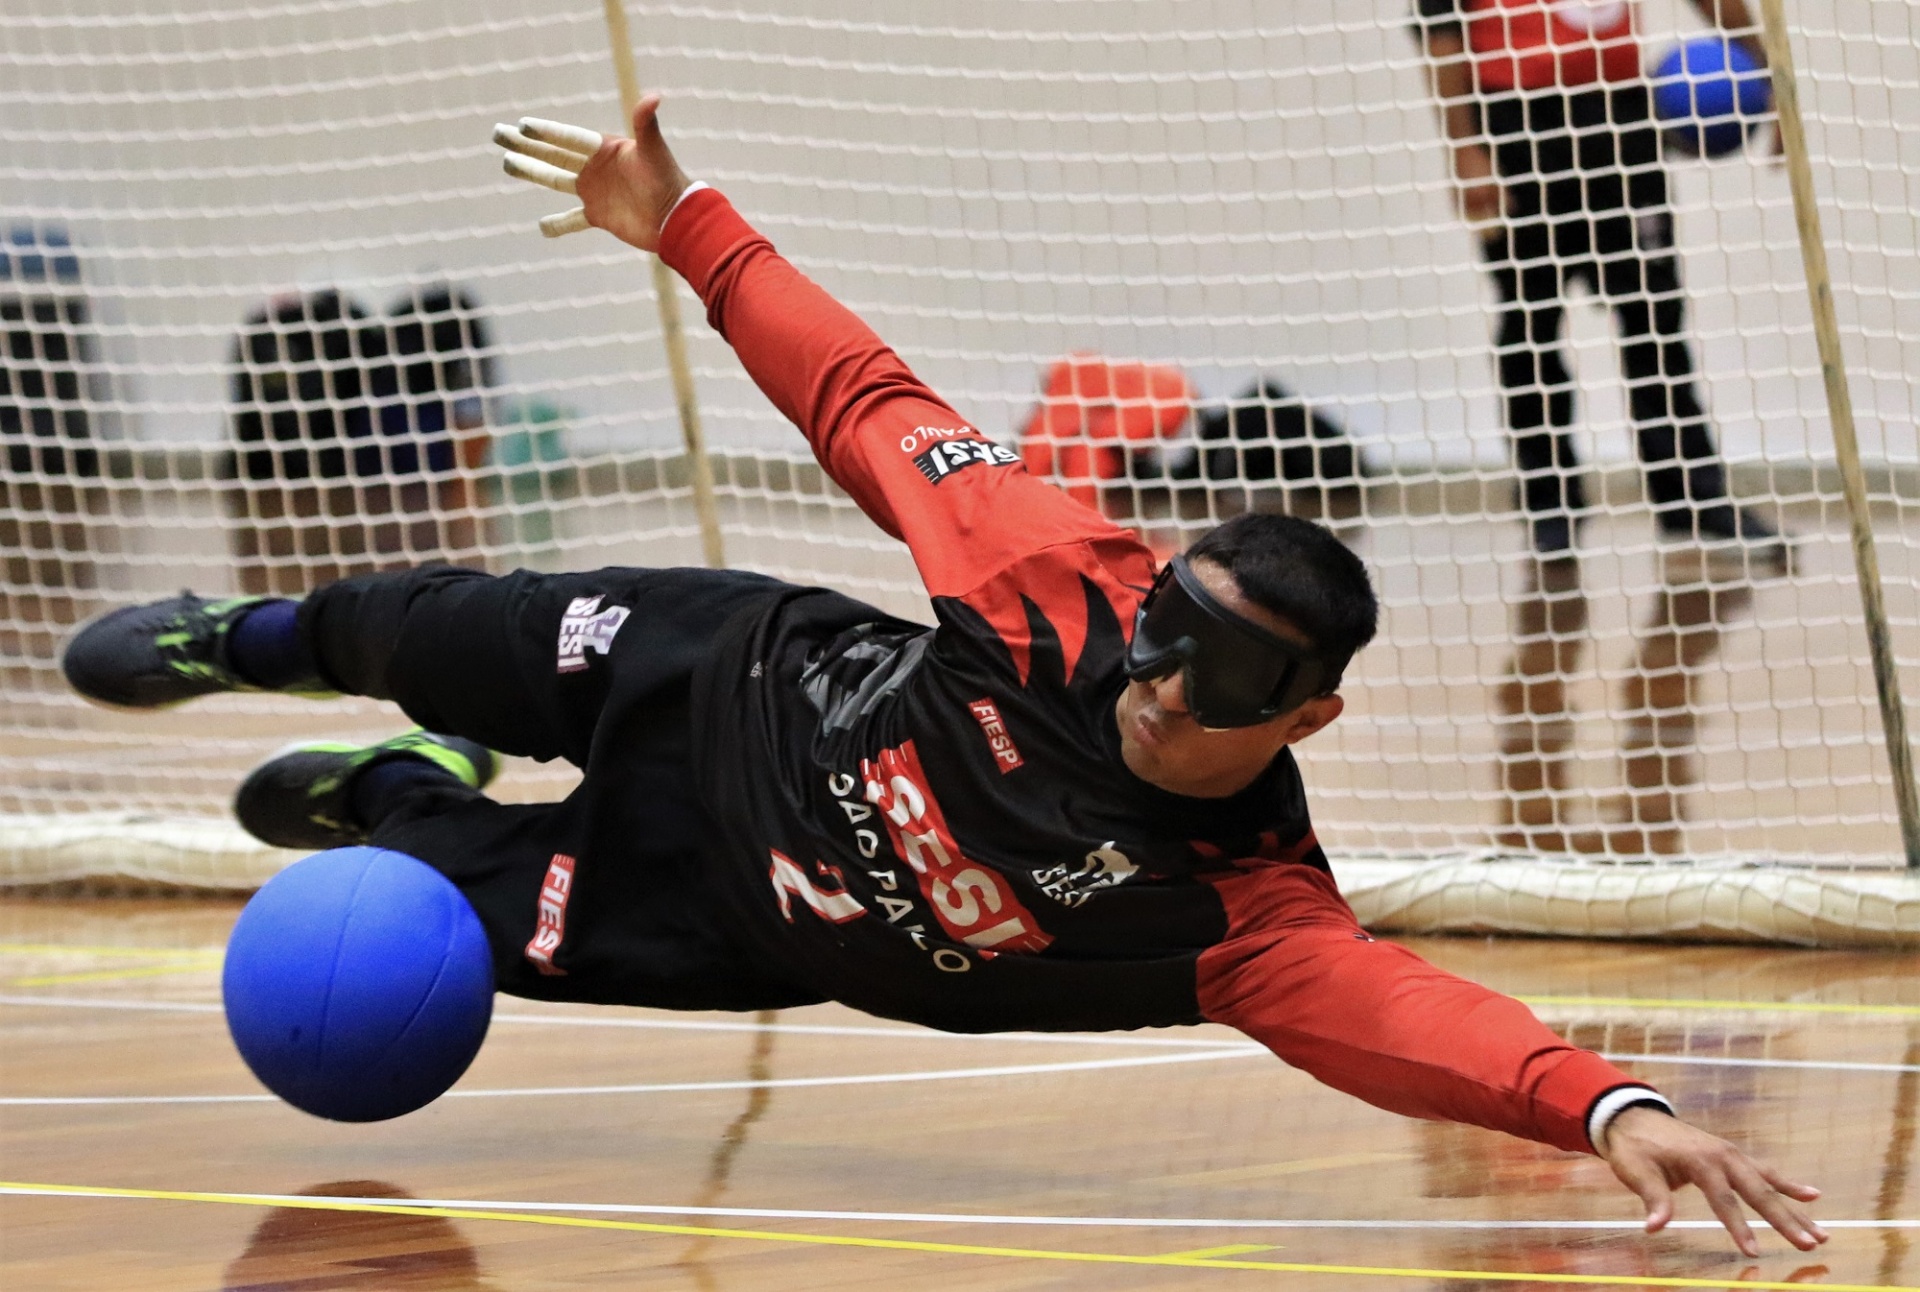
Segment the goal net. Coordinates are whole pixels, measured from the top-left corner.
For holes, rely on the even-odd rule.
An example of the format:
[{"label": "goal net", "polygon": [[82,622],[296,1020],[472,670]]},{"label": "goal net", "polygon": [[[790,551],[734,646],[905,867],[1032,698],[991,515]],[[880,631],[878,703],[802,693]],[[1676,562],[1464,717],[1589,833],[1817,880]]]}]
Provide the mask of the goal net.
[{"label": "goal net", "polygon": [[[1900,843],[1788,184],[1765,125],[1723,159],[1626,155],[1647,135],[1622,88],[1576,134],[1614,136],[1627,209],[1586,221],[1602,247],[1512,232],[1497,252],[1460,218],[1429,63],[1408,1],[998,0],[939,13],[827,0],[723,8],[628,1],[636,57],[690,173],[712,182],[981,428],[1169,552],[1248,505],[1323,516],[1366,558],[1384,598],[1383,632],[1349,672],[1347,716],[1299,750],[1319,831],[1354,893],[1395,892],[1433,926],[1911,941],[1920,931]],[[555,203],[501,175],[490,127],[525,114],[620,128],[604,14],[589,0],[263,0],[259,3],[13,0],[0,33],[0,668],[0,883],[102,876],[244,888],[287,859],[248,844],[224,815],[246,768],[293,737],[391,732],[390,707],[228,695],[159,715],[94,709],[61,685],[56,655],[71,624],[106,607],[176,592],[298,591],[352,571],[443,557],[496,570],[699,563],[702,538],[645,260],[597,232],[548,243],[533,228]],[[1896,647],[1910,694],[1920,682],[1920,446],[1913,429],[1920,370],[1920,18],[1901,0],[1792,0],[1789,17]],[[825,479],[688,300],[689,342],[728,562],[926,615],[912,563]],[[1704,28],[1691,7],[1636,3],[1643,63]],[[503,782],[507,797],[557,796],[569,775],[525,763]],[[1525,115],[1494,144],[1548,153],[1554,122]],[[1552,21],[1614,22],[1612,0],[1563,0]],[[1789,536],[1791,559],[1730,508]]]}]

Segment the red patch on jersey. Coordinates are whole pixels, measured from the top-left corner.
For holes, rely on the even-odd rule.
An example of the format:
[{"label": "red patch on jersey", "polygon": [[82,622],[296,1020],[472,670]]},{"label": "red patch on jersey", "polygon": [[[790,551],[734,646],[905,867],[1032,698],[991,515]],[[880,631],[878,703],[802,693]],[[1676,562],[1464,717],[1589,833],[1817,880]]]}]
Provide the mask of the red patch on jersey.
[{"label": "red patch on jersey", "polygon": [[1027,610],[1031,602],[1052,627],[1060,643],[1065,680],[1073,679],[1089,635],[1088,584],[1108,603],[1126,636],[1131,637],[1133,615],[1153,582],[1156,569],[1151,552],[1129,534],[1085,540],[1085,561],[1029,561],[1013,568],[1018,577],[996,577],[961,598],[985,620],[1009,650],[1020,685],[1027,686],[1031,667],[1032,633]]},{"label": "red patch on jersey", "polygon": [[988,867],[964,857],[929,786],[912,740],[861,763],[867,798],[882,811],[896,853],[911,867],[932,911],[950,937],[988,954],[1000,951],[1039,952],[1054,940],[1022,905],[1004,878]]},{"label": "red patch on jersey", "polygon": [[999,770],[1004,775],[1025,764],[994,702],[986,697],[969,703],[969,710],[975,717],[987,739]]},{"label": "red patch on jersey", "polygon": [[551,861],[538,900],[536,929],[524,951],[525,958],[542,974],[548,976],[565,976],[566,971],[554,965],[552,958],[563,940],[566,908],[570,899],[576,862],[572,856],[556,852]]}]

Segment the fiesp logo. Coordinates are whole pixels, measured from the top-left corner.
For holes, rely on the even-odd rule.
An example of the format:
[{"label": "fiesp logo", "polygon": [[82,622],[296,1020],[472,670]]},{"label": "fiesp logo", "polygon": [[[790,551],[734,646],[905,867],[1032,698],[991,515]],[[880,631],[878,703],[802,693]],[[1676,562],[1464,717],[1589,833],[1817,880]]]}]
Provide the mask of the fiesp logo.
[{"label": "fiesp logo", "polygon": [[994,702],[986,697],[969,703],[968,708],[975,717],[985,735],[999,770],[1003,775],[1023,766],[1024,762]]},{"label": "fiesp logo", "polygon": [[524,952],[525,958],[544,976],[565,976],[566,971],[555,966],[552,958],[564,938],[566,908],[570,899],[576,862],[574,857],[557,852],[551,860],[538,900],[536,929]]}]

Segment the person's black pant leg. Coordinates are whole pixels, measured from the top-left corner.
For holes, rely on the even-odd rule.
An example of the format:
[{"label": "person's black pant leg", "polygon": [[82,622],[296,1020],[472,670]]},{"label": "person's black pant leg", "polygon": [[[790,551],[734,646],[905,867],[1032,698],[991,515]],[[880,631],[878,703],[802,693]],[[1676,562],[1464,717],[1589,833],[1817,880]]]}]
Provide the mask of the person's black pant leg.
[{"label": "person's black pant leg", "polygon": [[538,998],[696,1009],[775,1009],[821,998],[791,984],[731,930],[715,890],[717,832],[693,782],[693,678],[736,618],[761,613],[792,589],[777,580],[735,571],[614,569],[554,576],[520,572],[501,578],[439,567],[347,580],[317,591],[301,608],[301,625],[330,678],[352,692],[396,700],[422,726],[468,737],[507,753],[570,759],[586,774],[561,803],[502,804],[449,778],[427,778],[401,793],[371,832],[371,842],[418,858],[448,876],[472,902],[488,932],[500,990]]},{"label": "person's black pant leg", "polygon": [[1695,364],[1686,329],[1686,303],[1675,241],[1669,177],[1662,163],[1662,147],[1644,85],[1614,90],[1606,100],[1612,128],[1606,145],[1616,181],[1590,191],[1599,294],[1611,304],[1619,330],[1621,364],[1648,500],[1658,514],[1727,497],[1726,475],[1695,380]]},{"label": "person's black pant leg", "polygon": [[1532,523],[1536,548],[1546,554],[1571,547],[1573,526],[1587,505],[1572,428],[1576,413],[1574,383],[1561,352],[1563,269],[1553,247],[1554,225],[1538,219],[1509,225],[1491,237],[1486,244],[1487,266],[1503,305],[1495,330],[1496,367],[1524,511]]},{"label": "person's black pant leg", "polygon": [[[690,672],[728,616],[785,585],[761,576],[734,571],[616,569],[549,575],[522,570],[502,577],[441,565],[401,572],[363,576],[324,586],[300,604],[299,625],[327,681],[345,693],[392,700],[424,728],[475,740],[502,753],[544,760],[561,757],[584,768],[615,676],[644,689],[652,672],[664,677]],[[610,666],[617,637],[625,650],[643,649],[649,661],[618,670]]]}]

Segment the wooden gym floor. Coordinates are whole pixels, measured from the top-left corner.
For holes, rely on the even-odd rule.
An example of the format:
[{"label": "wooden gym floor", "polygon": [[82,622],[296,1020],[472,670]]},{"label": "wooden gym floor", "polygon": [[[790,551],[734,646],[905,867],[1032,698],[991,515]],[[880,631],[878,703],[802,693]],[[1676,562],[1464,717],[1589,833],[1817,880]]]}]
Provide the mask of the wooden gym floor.
[{"label": "wooden gym floor", "polygon": [[1550,1023],[1662,1085],[1692,1117],[1827,1190],[1816,1210],[1834,1240],[1810,1257],[1767,1235],[1761,1260],[1740,1259],[1691,1194],[1672,1233],[1638,1233],[1635,1205],[1599,1163],[1477,1130],[1402,1120],[1320,1087],[1223,1029],[1086,1037],[946,1037],[825,1007],[758,1017],[539,1006],[502,997],[484,1052],[450,1097],[395,1123],[351,1128],[310,1119],[265,1096],[230,1049],[218,1010],[218,952],[237,906],[229,901],[66,901],[0,899],[0,1286],[11,1290],[106,1289],[338,1292],[350,1289],[951,1289],[1679,1287],[1906,1286],[1920,1284],[1920,955],[1451,939],[1415,940],[1426,957],[1530,1000]]}]

